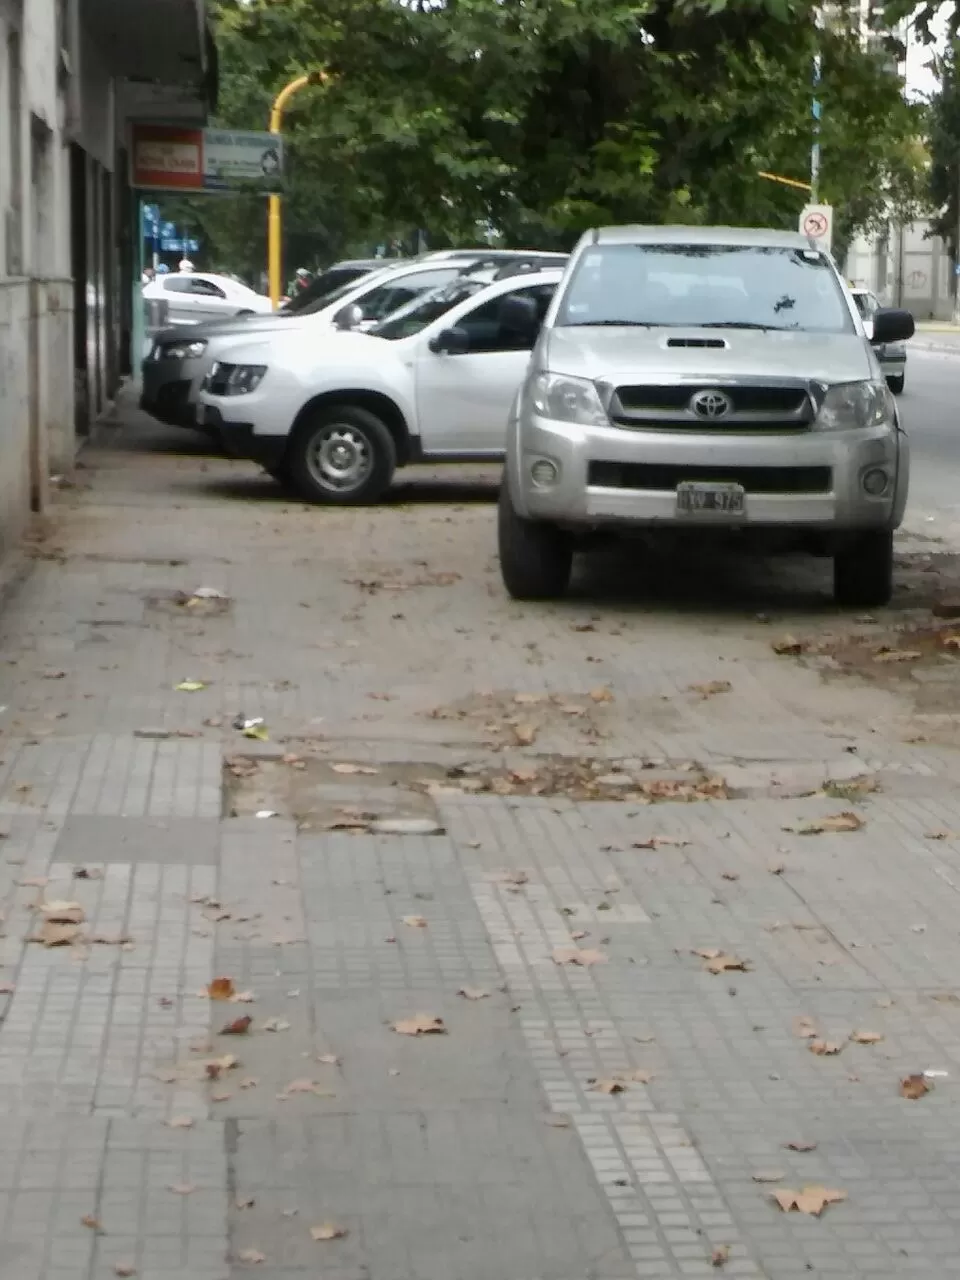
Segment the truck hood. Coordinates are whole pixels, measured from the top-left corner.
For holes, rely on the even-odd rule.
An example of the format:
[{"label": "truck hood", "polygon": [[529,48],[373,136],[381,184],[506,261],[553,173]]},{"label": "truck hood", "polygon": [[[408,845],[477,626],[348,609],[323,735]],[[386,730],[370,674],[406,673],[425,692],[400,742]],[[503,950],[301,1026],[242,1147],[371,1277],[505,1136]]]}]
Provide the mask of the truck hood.
[{"label": "truck hood", "polygon": [[[539,364],[547,371],[616,384],[632,378],[642,381],[668,380],[677,377],[722,381],[748,377],[779,377],[819,381],[829,384],[879,376],[867,342],[858,333],[840,334],[703,328],[661,329],[594,327],[560,327],[545,331]],[[722,347],[667,345],[678,340],[725,342]]]},{"label": "truck hood", "polygon": [[374,362],[382,363],[393,355],[393,343],[361,333],[324,328],[321,335],[314,332],[306,325],[284,328],[283,334],[263,333],[251,341],[241,341],[218,350],[216,358],[223,363],[244,364],[265,364],[271,368],[288,370],[304,380],[308,380],[312,370]]}]

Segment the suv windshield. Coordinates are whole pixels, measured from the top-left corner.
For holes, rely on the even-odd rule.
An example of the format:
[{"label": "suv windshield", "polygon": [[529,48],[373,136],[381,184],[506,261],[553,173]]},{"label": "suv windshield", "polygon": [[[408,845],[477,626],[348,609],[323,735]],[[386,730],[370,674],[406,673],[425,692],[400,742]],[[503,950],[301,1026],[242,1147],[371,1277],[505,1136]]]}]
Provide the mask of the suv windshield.
[{"label": "suv windshield", "polygon": [[490,282],[486,279],[462,277],[455,281],[422,297],[403,307],[378,325],[367,331],[375,336],[391,340],[395,340],[413,336],[457,305],[487,288]]},{"label": "suv windshield", "polygon": [[564,296],[555,322],[557,326],[613,325],[657,327],[708,327],[787,330],[822,333],[853,332],[853,323],[833,267],[823,254],[813,249],[741,245],[617,244],[591,247],[582,254]]}]

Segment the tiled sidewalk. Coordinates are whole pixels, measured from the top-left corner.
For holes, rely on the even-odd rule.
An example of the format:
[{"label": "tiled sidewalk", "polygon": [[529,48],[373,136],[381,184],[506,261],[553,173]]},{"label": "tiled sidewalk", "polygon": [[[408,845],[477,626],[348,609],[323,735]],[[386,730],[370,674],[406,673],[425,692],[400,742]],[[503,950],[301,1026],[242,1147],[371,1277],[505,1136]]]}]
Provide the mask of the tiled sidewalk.
[{"label": "tiled sidewalk", "polygon": [[[716,562],[659,568],[600,563],[572,599],[549,608],[508,604],[495,576],[490,476],[403,476],[396,501],[374,511],[316,511],[288,502],[254,470],[190,454],[191,437],[164,437],[132,419],[111,448],[88,454],[55,536],[3,616],[0,688],[0,1280],[235,1280],[630,1280],[722,1274],[773,1280],[960,1276],[960,928],[960,757],[930,742],[904,683],[865,685],[771,653],[770,612],[781,630],[821,635],[839,622],[822,600],[822,571]],[[814,1184],[846,1193],[820,1217],[779,1211],[770,1193]],[[78,903],[83,917],[69,946],[42,946],[42,903]],[[642,803],[645,780],[686,787],[700,777],[727,780],[718,797]],[[853,809],[866,824],[859,831],[802,835],[795,828]],[[390,1026],[420,1013],[444,1019],[447,1034],[407,1037]],[[381,817],[419,817],[433,833],[370,830]],[[930,1070],[930,1093],[914,1102],[900,1096],[900,1078]],[[213,611],[176,603],[206,585],[230,597]],[[265,717],[269,741],[249,740],[232,727],[235,717]],[[247,999],[211,1002],[206,989],[219,976]],[[811,1053],[802,1018],[839,1052]],[[748,965],[711,974],[713,951]],[[952,723],[951,690],[942,685],[941,731]],[[249,1015],[246,1033],[220,1033]],[[346,1233],[313,1239],[324,1223]]]}]

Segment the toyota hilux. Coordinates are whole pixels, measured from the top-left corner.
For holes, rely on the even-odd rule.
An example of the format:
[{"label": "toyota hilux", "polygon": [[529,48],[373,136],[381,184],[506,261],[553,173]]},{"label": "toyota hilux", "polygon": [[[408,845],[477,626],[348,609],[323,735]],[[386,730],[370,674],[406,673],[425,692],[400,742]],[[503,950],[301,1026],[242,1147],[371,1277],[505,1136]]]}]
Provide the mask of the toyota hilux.
[{"label": "toyota hilux", "polygon": [[538,335],[524,382],[511,408],[498,522],[501,571],[508,592],[518,598],[550,598],[566,591],[575,551],[601,534],[661,531],[716,540],[728,533],[759,549],[806,550],[833,558],[835,598],[843,605],[870,607],[888,602],[892,590],[893,534],[903,517],[909,480],[909,447],[874,347],[909,339],[915,325],[909,312],[880,308],[873,314],[870,334],[830,255],[799,233],[736,228],[634,226],[591,230],[580,239],[543,322],[524,299],[511,300],[505,322]]}]

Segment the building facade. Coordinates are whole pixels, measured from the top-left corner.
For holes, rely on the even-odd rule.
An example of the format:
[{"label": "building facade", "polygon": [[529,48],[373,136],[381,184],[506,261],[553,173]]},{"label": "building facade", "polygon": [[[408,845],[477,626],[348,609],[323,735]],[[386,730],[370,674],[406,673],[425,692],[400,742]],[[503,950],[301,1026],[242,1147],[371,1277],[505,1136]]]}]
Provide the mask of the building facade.
[{"label": "building facade", "polygon": [[136,239],[134,200],[127,181],[127,137],[132,119],[203,121],[215,90],[215,50],[205,22],[204,0],[0,0],[0,556],[19,540],[32,512],[44,510],[50,475],[70,468],[81,439],[114,395],[122,375],[129,371]]}]

